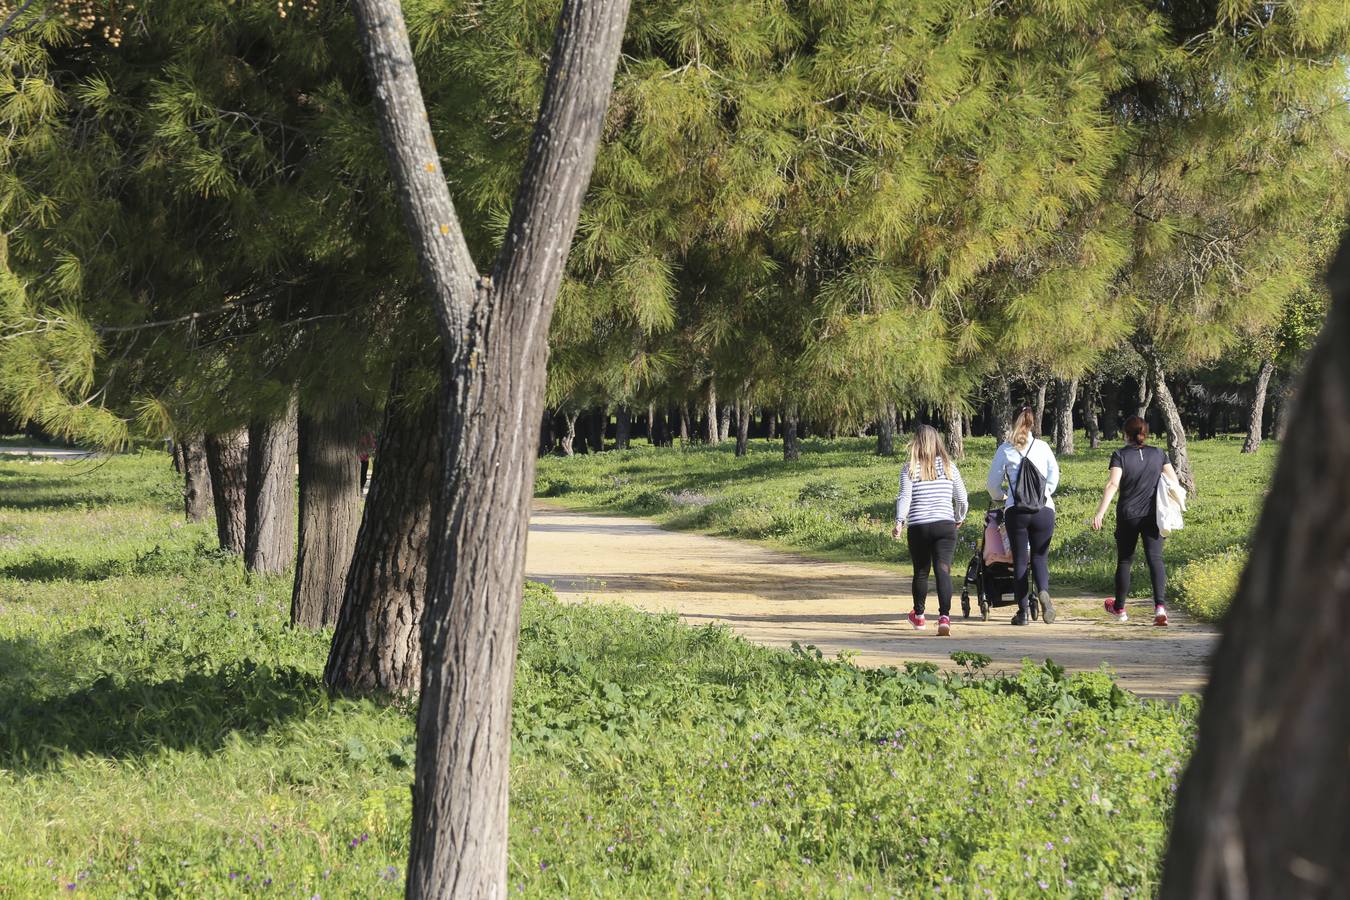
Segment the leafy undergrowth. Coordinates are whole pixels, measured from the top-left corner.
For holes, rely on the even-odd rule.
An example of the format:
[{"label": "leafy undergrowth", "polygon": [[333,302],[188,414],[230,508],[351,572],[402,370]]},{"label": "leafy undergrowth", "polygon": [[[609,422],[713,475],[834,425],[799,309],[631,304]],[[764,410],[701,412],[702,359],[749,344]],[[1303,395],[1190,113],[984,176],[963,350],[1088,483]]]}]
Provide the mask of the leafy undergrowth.
[{"label": "leafy undergrowth", "polygon": [[[579,509],[600,509],[653,518],[671,527],[757,540],[857,561],[909,564],[907,547],[890,539],[901,459],[876,457],[873,439],[805,440],[799,462],[784,462],[780,442],[752,441],[749,456],[737,459],[730,444],[657,449],[642,445],[628,451],[540,460],[535,495]],[[1168,538],[1164,558],[1170,567],[1246,545],[1265,492],[1276,448],[1271,445],[1255,456],[1240,454],[1240,440],[1221,438],[1189,444],[1200,492],[1188,509],[1185,529]],[[1102,493],[1112,446],[1061,459],[1062,477],[1056,497],[1057,525],[1050,557],[1052,583],[1105,593],[1112,591],[1115,561],[1111,511],[1105,531],[1095,534],[1088,524]],[[995,446],[990,438],[968,439],[966,460],[958,466],[970,491],[973,513],[960,533],[956,567],[962,571],[973,552],[988,498],[984,485]],[[1148,595],[1141,549],[1133,587],[1136,596]]]},{"label": "leafy undergrowth", "polygon": [[[921,665],[905,671],[861,670],[804,649],[791,653],[751,646],[720,628],[689,628],[672,619],[617,607],[563,605],[536,585],[527,591],[515,705],[510,890],[528,896],[901,896],[1148,895],[1156,885],[1168,811],[1194,727],[1194,701],[1171,705],[1139,702],[1100,672],[1069,677],[1052,664],[1028,665],[1016,678],[983,677],[973,655],[967,673],[948,677]],[[0,533],[14,538],[0,545],[0,834],[0,895],[365,897],[399,895],[407,848],[413,737],[411,712],[327,697],[320,680],[328,636],[285,628],[289,586],[284,579],[251,579],[210,549],[209,528],[180,525],[163,457],[121,457],[82,477],[57,464],[0,464]],[[139,486],[110,501],[114,483]]]}]

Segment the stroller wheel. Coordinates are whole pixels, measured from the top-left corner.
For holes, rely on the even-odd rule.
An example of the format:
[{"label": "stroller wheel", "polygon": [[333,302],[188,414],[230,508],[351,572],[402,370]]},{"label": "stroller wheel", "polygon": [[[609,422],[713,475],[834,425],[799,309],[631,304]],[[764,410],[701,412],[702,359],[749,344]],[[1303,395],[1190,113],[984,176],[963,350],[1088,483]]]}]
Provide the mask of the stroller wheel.
[{"label": "stroller wheel", "polygon": [[969,592],[968,590],[962,590],[961,603],[963,615],[964,619],[969,619],[971,616],[971,610]]},{"label": "stroller wheel", "polygon": [[990,605],[986,602],[982,601],[979,605],[980,612],[982,621],[988,621],[990,617]]},{"label": "stroller wheel", "polygon": [[1038,620],[1040,611],[1038,599],[1033,595],[1029,600],[1029,608],[1032,621]]}]

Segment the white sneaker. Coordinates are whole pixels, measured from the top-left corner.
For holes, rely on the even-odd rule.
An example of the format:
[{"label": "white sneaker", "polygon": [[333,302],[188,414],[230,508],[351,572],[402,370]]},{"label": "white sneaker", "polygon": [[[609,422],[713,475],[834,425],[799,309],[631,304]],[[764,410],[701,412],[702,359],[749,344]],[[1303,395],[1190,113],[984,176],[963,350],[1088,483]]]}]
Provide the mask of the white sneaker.
[{"label": "white sneaker", "polygon": [[1104,608],[1107,614],[1117,622],[1124,623],[1128,621],[1128,617],[1124,609],[1117,612],[1114,608],[1114,600],[1109,598],[1104,601]]}]

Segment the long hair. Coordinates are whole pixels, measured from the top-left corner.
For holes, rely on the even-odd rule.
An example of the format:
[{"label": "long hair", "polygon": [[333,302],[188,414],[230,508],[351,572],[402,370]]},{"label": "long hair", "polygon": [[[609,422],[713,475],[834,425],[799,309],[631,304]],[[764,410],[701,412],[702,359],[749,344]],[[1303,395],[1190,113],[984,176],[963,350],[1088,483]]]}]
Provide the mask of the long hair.
[{"label": "long hair", "polygon": [[1149,429],[1146,420],[1138,416],[1130,416],[1123,425],[1127,443],[1135,447],[1143,447],[1147,442],[1149,435]]},{"label": "long hair", "polygon": [[1037,435],[1037,417],[1032,407],[1023,407],[1013,419],[1010,437],[1010,443],[1019,449],[1026,450]]},{"label": "long hair", "polygon": [[909,446],[909,459],[908,463],[911,479],[930,481],[937,479],[937,460],[942,459],[944,474],[950,479],[953,467],[944,442],[939,432],[934,427],[924,424],[919,424]]}]

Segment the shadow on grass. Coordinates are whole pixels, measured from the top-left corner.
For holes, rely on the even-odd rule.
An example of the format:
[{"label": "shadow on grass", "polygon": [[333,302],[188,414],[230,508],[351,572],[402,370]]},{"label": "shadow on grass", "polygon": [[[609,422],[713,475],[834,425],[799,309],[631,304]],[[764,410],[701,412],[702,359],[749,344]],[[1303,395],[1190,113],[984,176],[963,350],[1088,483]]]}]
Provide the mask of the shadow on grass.
[{"label": "shadow on grass", "polygon": [[257,736],[284,722],[301,717],[328,701],[319,676],[288,667],[273,668],[246,661],[232,663],[212,672],[194,673],[158,681],[146,678],[121,679],[105,674],[84,688],[45,697],[42,687],[59,681],[70,661],[54,659],[51,671],[34,670],[56,649],[30,641],[0,640],[0,768],[20,772],[52,768],[67,754],[122,758],[153,755],[165,750],[218,751],[231,734]]}]

